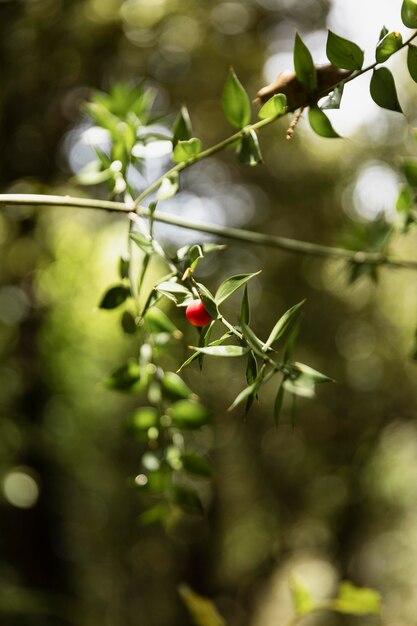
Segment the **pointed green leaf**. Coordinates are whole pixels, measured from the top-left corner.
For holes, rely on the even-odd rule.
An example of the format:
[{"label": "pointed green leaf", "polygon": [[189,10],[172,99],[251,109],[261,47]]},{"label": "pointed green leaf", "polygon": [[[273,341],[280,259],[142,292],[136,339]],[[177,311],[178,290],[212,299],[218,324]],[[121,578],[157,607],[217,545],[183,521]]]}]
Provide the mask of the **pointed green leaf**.
[{"label": "pointed green leaf", "polygon": [[173,161],[176,163],[180,163],[188,161],[198,156],[201,151],[202,147],[201,140],[197,138],[191,138],[191,139],[182,141],[178,141],[174,149],[173,156]]},{"label": "pointed green leaf", "polygon": [[260,386],[260,383],[256,381],[241,391],[227,410],[230,412],[231,411],[245,400],[252,397],[253,398],[257,392]]},{"label": "pointed green leaf", "polygon": [[376,50],[376,61],[379,63],[383,63],[393,54],[399,50],[402,46],[402,35],[398,32],[392,32],[385,35],[383,39],[378,43]]},{"label": "pointed green leaf", "polygon": [[277,93],[273,95],[261,108],[257,116],[261,119],[268,119],[273,118],[284,115],[286,113],[287,103],[287,99],[285,95]]},{"label": "pointed green leaf", "polygon": [[265,342],[263,350],[267,351],[269,347],[283,335],[288,329],[296,320],[300,314],[302,306],[305,304],[305,299],[295,305],[285,312],[277,322],[271,332],[266,342]]},{"label": "pointed green leaf", "polygon": [[178,338],[183,337],[181,332],[164,312],[160,308],[156,307],[149,307],[144,315],[145,323],[150,333],[168,333]]},{"label": "pointed green leaf", "polygon": [[134,334],[137,330],[136,320],[134,315],[128,311],[124,311],[121,320],[121,324],[123,331],[127,334]]},{"label": "pointed green leaf", "polygon": [[166,372],[163,376],[161,382],[161,386],[164,396],[170,399],[189,399],[193,394],[190,388],[186,384],[181,377],[177,374],[173,372]]},{"label": "pointed green leaf", "polygon": [[173,425],[181,429],[190,430],[197,429],[209,422],[211,419],[211,414],[209,410],[200,403],[184,399],[185,400],[180,400],[174,403],[168,411],[171,415]]},{"label": "pointed green leaf", "polygon": [[401,18],[405,26],[409,28],[416,29],[417,27],[417,0],[403,0],[401,11]]},{"label": "pointed green leaf", "polygon": [[299,362],[295,362],[293,367],[304,375],[309,377],[316,383],[334,382],[334,380],[326,375],[304,364]]},{"label": "pointed green leaf", "polygon": [[371,96],[375,103],[383,108],[401,113],[402,111],[398,98],[394,80],[391,71],[384,67],[374,70],[373,73],[370,85],[370,90]]},{"label": "pointed green leaf", "polygon": [[193,453],[182,454],[181,459],[184,469],[189,473],[196,476],[204,478],[211,478],[212,474],[212,469],[211,465],[208,460],[204,457],[200,455]]},{"label": "pointed green leaf", "polygon": [[194,350],[199,353],[200,353],[212,356],[223,357],[240,357],[248,352],[248,348],[240,346],[232,345],[227,345],[223,346],[213,346],[203,347],[189,346]]},{"label": "pointed green leaf", "polygon": [[278,389],[274,404],[274,419],[276,424],[278,424],[281,412],[284,396],[284,392],[285,390],[283,385],[283,381],[282,381]]},{"label": "pointed green leaf", "polygon": [[216,301],[214,297],[208,289],[203,284],[196,282],[195,284],[201,299],[206,310],[213,319],[218,319],[219,314]]},{"label": "pointed green leaf", "polygon": [[248,295],[248,291],[247,284],[245,284],[244,293],[242,299],[240,314],[240,319],[241,323],[244,323],[249,324],[250,320],[250,305]]},{"label": "pointed green leaf", "polygon": [[318,86],[317,79],[317,71],[314,65],[311,54],[299,35],[296,32],[294,47],[294,64],[296,75],[298,80],[304,87],[308,93],[312,93],[316,91]]},{"label": "pointed green leaf", "polygon": [[245,165],[255,166],[263,162],[263,160],[256,132],[253,129],[243,136],[241,140],[237,149],[237,154],[239,162]]},{"label": "pointed green leaf", "polygon": [[248,274],[243,274],[235,275],[225,280],[219,287],[216,292],[215,297],[215,302],[219,305],[234,293],[238,289],[254,277],[260,274],[260,271]]},{"label": "pointed green leaf", "polygon": [[192,292],[187,288],[183,285],[176,282],[164,281],[155,286],[156,290],[167,297],[178,305],[184,305],[185,303],[194,299]]},{"label": "pointed green leaf", "polygon": [[361,69],[364,61],[364,53],[357,44],[337,35],[329,30],[326,47],[326,53],[329,60],[333,65],[339,68],[353,71]]},{"label": "pointed green leaf", "polygon": [[192,137],[192,127],[190,118],[187,107],[183,105],[180,110],[177,117],[174,122],[173,129],[173,140],[172,138],[173,147],[175,147],[179,141],[183,141],[188,140]]},{"label": "pointed green leaf", "polygon": [[338,597],[336,601],[332,602],[332,606],[337,612],[353,615],[379,615],[381,610],[381,598],[378,592],[369,588],[360,588],[355,586],[349,582],[344,582],[340,585]]},{"label": "pointed green leaf", "polygon": [[411,157],[403,160],[401,168],[404,175],[408,183],[412,187],[417,187],[417,158],[411,158]]},{"label": "pointed green leaf", "polygon": [[255,333],[246,323],[242,321],[241,324],[243,334],[250,348],[259,356],[266,357],[263,351],[264,343],[259,339]]},{"label": "pointed green leaf", "polygon": [[409,44],[408,48],[407,57],[407,65],[411,78],[417,83],[417,46]]},{"label": "pointed green leaf", "polygon": [[106,292],[101,301],[99,307],[100,308],[108,310],[116,308],[122,304],[131,294],[129,288],[123,285],[118,285],[111,288]]},{"label": "pointed green leaf", "polygon": [[320,108],[316,107],[310,107],[309,112],[309,119],[310,125],[316,134],[322,137],[329,138],[339,138],[340,136],[333,128],[331,123],[327,116],[323,112]]},{"label": "pointed green leaf", "polygon": [[144,234],[137,232],[133,232],[129,234],[130,239],[146,254],[151,254],[155,252],[153,240]]},{"label": "pointed green leaf", "polygon": [[297,615],[306,615],[312,611],[314,607],[314,603],[310,593],[299,581],[292,577],[290,584],[291,594],[294,607]]},{"label": "pointed green leaf", "polygon": [[388,28],[385,26],[383,26],[380,32],[379,37],[379,41],[381,41],[389,32]]},{"label": "pointed green leaf", "polygon": [[343,83],[335,87],[335,88],[329,95],[326,99],[319,107],[323,110],[336,109],[340,109],[341,100],[343,95],[344,87]]},{"label": "pointed green leaf", "polygon": [[251,115],[251,106],[249,97],[244,88],[238,79],[232,67],[227,78],[222,96],[222,104],[224,113],[227,120],[233,127],[240,129],[250,123]]},{"label": "pointed green leaf", "polygon": [[193,592],[187,585],[180,585],[179,592],[184,603],[195,625],[196,626],[226,626],[226,622],[218,612],[213,602],[206,598]]}]

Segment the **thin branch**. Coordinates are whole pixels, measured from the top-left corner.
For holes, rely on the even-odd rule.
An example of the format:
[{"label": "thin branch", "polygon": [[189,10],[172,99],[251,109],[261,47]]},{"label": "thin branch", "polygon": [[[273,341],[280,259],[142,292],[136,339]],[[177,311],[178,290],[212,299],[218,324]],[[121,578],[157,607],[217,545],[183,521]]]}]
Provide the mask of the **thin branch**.
[{"label": "thin branch", "polygon": [[[378,252],[354,251],[342,248],[328,246],[277,236],[207,223],[195,222],[176,216],[157,211],[153,214],[155,221],[186,229],[207,233],[223,239],[229,239],[311,256],[326,258],[337,258],[356,263],[407,269],[417,270],[417,261],[397,259]],[[132,205],[119,202],[62,196],[31,194],[2,194],[0,198],[0,206],[15,205],[26,205],[42,207],[49,206],[101,210],[129,214],[132,210]],[[149,210],[144,207],[138,207],[135,212],[142,217],[149,217]]]}]

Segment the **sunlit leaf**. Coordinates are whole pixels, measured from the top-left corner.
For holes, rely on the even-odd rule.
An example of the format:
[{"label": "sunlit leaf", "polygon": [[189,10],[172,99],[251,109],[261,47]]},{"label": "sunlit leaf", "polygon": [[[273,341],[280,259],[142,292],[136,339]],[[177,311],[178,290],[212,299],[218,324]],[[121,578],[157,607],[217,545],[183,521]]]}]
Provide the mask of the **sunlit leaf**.
[{"label": "sunlit leaf", "polygon": [[382,63],[386,61],[390,56],[399,50],[402,46],[402,37],[401,33],[397,32],[392,32],[385,35],[383,39],[378,43],[376,50],[376,60],[378,63]]},{"label": "sunlit leaf", "polygon": [[233,294],[235,291],[254,277],[260,274],[260,270],[258,272],[246,274],[241,274],[235,275],[223,281],[217,290],[215,296],[215,300],[218,306],[220,304]]},{"label": "sunlit leaf", "polygon": [[165,372],[161,380],[161,386],[164,396],[170,399],[189,399],[193,394],[190,388],[186,384],[181,377],[177,374],[173,372]]},{"label": "sunlit leaf", "polygon": [[283,335],[297,319],[301,312],[301,308],[305,303],[305,299],[295,305],[289,309],[282,315],[273,328],[268,338],[263,347],[263,351],[267,351],[269,347]]},{"label": "sunlit leaf", "polygon": [[241,325],[243,334],[249,346],[258,356],[265,357],[264,349],[264,345],[263,341],[259,339],[253,330],[243,321],[241,321]]},{"label": "sunlit leaf", "polygon": [[235,408],[245,400],[256,394],[259,388],[260,384],[259,382],[255,382],[241,391],[235,399],[228,409],[228,411],[232,411]]},{"label": "sunlit leaf", "polygon": [[404,185],[401,189],[398,196],[396,204],[396,208],[397,212],[402,213],[408,213],[413,207],[415,203],[414,196],[412,189],[408,185]]},{"label": "sunlit leaf", "polygon": [[314,606],[314,602],[309,591],[301,584],[299,580],[292,578],[290,584],[291,595],[295,611],[296,611],[297,615],[305,615],[309,613],[313,610]]},{"label": "sunlit leaf", "polygon": [[387,68],[383,67],[373,71],[370,86],[370,91],[373,101],[383,108],[401,113],[402,111],[398,98],[394,80],[391,72]]},{"label": "sunlit leaf", "polygon": [[132,241],[146,254],[151,254],[155,252],[154,242],[147,236],[141,233],[137,232],[132,232],[129,236]]},{"label": "sunlit leaf", "polygon": [[211,420],[211,413],[206,407],[199,403],[194,401],[184,399],[176,402],[171,406],[170,411],[173,425],[181,429],[187,429],[191,430],[200,428]]},{"label": "sunlit leaf", "polygon": [[287,99],[285,95],[277,93],[273,95],[261,108],[257,116],[261,119],[265,119],[274,118],[285,114],[287,106]]},{"label": "sunlit leaf", "polygon": [[317,135],[327,138],[339,138],[340,136],[333,128],[331,123],[327,116],[323,112],[320,108],[316,107],[310,107],[308,116],[311,127]]},{"label": "sunlit leaf", "polygon": [[131,415],[129,419],[129,429],[133,431],[146,431],[150,428],[158,424],[159,417],[159,413],[155,407],[148,406],[144,406],[135,410]]},{"label": "sunlit leaf", "polygon": [[102,299],[100,303],[99,308],[110,310],[116,308],[122,304],[131,294],[129,288],[124,285],[118,285],[109,289],[105,294]]},{"label": "sunlit leaf", "polygon": [[185,303],[194,299],[192,292],[187,288],[183,285],[176,282],[164,281],[155,286],[156,290],[170,299],[178,305],[185,304]]},{"label": "sunlit leaf", "polygon": [[403,0],[401,11],[401,18],[405,26],[409,28],[416,29],[417,27],[417,0]]},{"label": "sunlit leaf", "polygon": [[317,71],[314,65],[311,54],[306,46],[300,37],[298,33],[296,33],[294,47],[294,65],[297,78],[299,82],[303,85],[307,92],[312,93],[316,91],[318,86],[317,79]]},{"label": "sunlit leaf", "polygon": [[179,592],[186,607],[195,625],[196,626],[226,626],[226,622],[218,612],[213,602],[206,598],[197,594],[184,584],[179,587]]},{"label": "sunlit leaf", "polygon": [[355,586],[349,582],[344,582],[340,585],[338,597],[335,601],[333,607],[339,612],[354,615],[379,615],[381,610],[381,598],[378,592],[369,588],[360,588]]},{"label": "sunlit leaf", "polygon": [[329,95],[326,99],[320,106],[321,110],[339,109],[340,107],[344,89],[344,85],[343,83],[335,87],[335,88]]},{"label": "sunlit leaf", "polygon": [[212,356],[223,357],[240,357],[248,352],[248,348],[240,346],[232,345],[228,345],[224,346],[213,346],[201,347],[191,346],[191,348],[197,352],[208,355]]},{"label": "sunlit leaf", "polygon": [[182,336],[182,332],[178,329],[168,316],[158,307],[150,307],[144,315],[144,319],[149,332],[154,333],[159,333],[163,332],[168,333],[172,335],[176,338],[180,338]]},{"label": "sunlit leaf", "polygon": [[223,90],[222,99],[222,104],[224,113],[227,120],[233,127],[240,129],[250,123],[251,115],[251,106],[249,97],[244,88],[238,79],[232,67],[231,68]]},{"label": "sunlit leaf", "polygon": [[82,168],[76,175],[76,179],[79,184],[86,185],[95,185],[106,181],[113,177],[113,172],[109,169],[102,169],[101,163],[98,161],[93,161]]},{"label": "sunlit leaf", "polygon": [[176,163],[181,163],[193,159],[198,156],[201,151],[202,147],[201,140],[197,138],[191,138],[191,139],[182,141],[178,141],[174,149],[173,156],[173,161]]},{"label": "sunlit leaf", "polygon": [[170,176],[163,179],[157,193],[157,200],[163,200],[168,199],[174,196],[177,192],[179,188],[179,176],[177,172]]},{"label": "sunlit leaf", "polygon": [[179,141],[183,141],[188,140],[192,137],[192,127],[190,118],[187,107],[183,105],[180,110],[177,117],[174,122],[173,129],[173,138],[172,140],[174,148]]}]

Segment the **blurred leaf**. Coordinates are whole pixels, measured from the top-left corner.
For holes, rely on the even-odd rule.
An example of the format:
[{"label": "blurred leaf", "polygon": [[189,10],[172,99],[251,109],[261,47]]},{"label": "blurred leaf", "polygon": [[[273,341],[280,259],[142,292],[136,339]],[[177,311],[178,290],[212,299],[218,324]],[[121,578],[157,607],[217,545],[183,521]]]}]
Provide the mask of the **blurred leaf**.
[{"label": "blurred leaf", "polygon": [[174,196],[178,192],[179,186],[179,176],[177,172],[168,177],[163,178],[163,179],[157,193],[157,200],[163,200],[168,199]]},{"label": "blurred leaf", "polygon": [[410,44],[408,45],[407,60],[407,65],[411,78],[417,83],[417,46]]},{"label": "blurred leaf", "polygon": [[146,431],[150,428],[157,425],[159,420],[159,413],[156,408],[149,406],[145,406],[137,409],[133,412],[129,419],[129,429],[135,431]]},{"label": "blurred leaf", "polygon": [[219,305],[234,293],[238,289],[254,277],[260,274],[260,271],[248,274],[241,274],[235,275],[223,281],[219,287],[216,292],[215,298],[215,302]]},{"label": "blurred leaf", "polygon": [[296,579],[292,578],[290,582],[290,586],[292,601],[297,615],[305,615],[311,612],[314,608],[314,602],[309,591]]},{"label": "blurred leaf", "polygon": [[129,235],[130,239],[146,254],[153,254],[155,251],[155,247],[152,239],[150,239],[147,235],[137,232],[131,232]]},{"label": "blurred leaf", "polygon": [[394,80],[391,71],[384,67],[379,69],[374,70],[371,80],[370,89],[371,96],[375,103],[383,108],[402,113],[402,110],[398,98]]},{"label": "blurred leaf", "polygon": [[154,333],[166,332],[172,335],[176,338],[182,337],[182,333],[175,325],[170,319],[160,308],[156,307],[150,307],[144,315],[144,319],[149,332]]},{"label": "blurred leaf", "polygon": [[323,112],[320,108],[316,107],[309,107],[309,119],[310,125],[316,134],[322,137],[329,138],[339,138],[340,136],[333,128],[331,123],[327,116]]},{"label": "blurred leaf", "polygon": [[176,163],[180,163],[185,162],[196,157],[201,151],[202,147],[201,140],[197,138],[191,138],[191,139],[183,141],[179,140],[174,149],[173,156],[173,161]]},{"label": "blurred leaf", "polygon": [[263,347],[263,351],[266,352],[271,345],[281,337],[290,327],[296,320],[300,314],[302,306],[307,302],[304,300],[295,305],[285,312],[277,322],[271,332],[268,338]]},{"label": "blurred leaf", "polygon": [[329,60],[333,65],[339,68],[353,71],[362,69],[364,58],[364,54],[357,44],[337,35],[329,30],[326,47],[326,53]]},{"label": "blurred leaf", "polygon": [[383,39],[378,43],[376,50],[376,60],[378,63],[382,63],[386,61],[390,56],[399,50],[402,46],[402,35],[398,32],[392,32],[385,35]]},{"label": "blurred leaf", "polygon": [[173,496],[174,501],[184,512],[191,514],[202,514],[204,511],[203,506],[199,497],[197,493],[194,489],[186,487],[180,486],[174,487]]},{"label": "blurred leaf", "polygon": [[173,372],[166,372],[163,376],[161,382],[161,386],[164,396],[165,396],[171,399],[189,399],[193,394],[193,393],[180,376]]},{"label": "blurred leaf", "polygon": [[282,381],[278,388],[278,390],[275,398],[274,407],[274,419],[276,424],[278,424],[281,412],[284,396],[284,389],[283,382],[285,381]]},{"label": "blurred leaf", "polygon": [[401,11],[401,18],[405,26],[409,28],[416,29],[417,27],[417,0],[403,0]]},{"label": "blurred leaf", "polygon": [[169,505],[165,502],[161,502],[150,508],[140,515],[139,517],[141,524],[146,525],[153,523],[165,521],[168,517],[171,509]]},{"label": "blurred leaf", "polygon": [[263,162],[263,160],[256,132],[252,129],[242,137],[238,146],[237,151],[238,158],[239,162],[245,165],[251,166],[255,166]]},{"label": "blurred leaf", "polygon": [[224,113],[227,120],[233,127],[240,129],[250,123],[251,115],[251,106],[249,97],[236,75],[232,67],[230,68],[230,72],[225,84],[222,96],[222,104]]},{"label": "blurred leaf", "polygon": [[194,251],[197,247],[204,256],[210,253],[226,249],[226,245],[222,244],[216,244],[208,242],[204,243],[198,244],[198,247],[196,244],[184,246],[178,250],[177,249],[176,257],[179,261],[183,261],[191,263],[190,259],[194,260]]},{"label": "blurred leaf", "polygon": [[333,605],[338,612],[353,615],[379,615],[381,610],[381,598],[379,593],[372,589],[368,588],[360,588],[355,586],[349,582],[344,582],[340,585],[338,597]]},{"label": "blurred leaf", "polygon": [[110,310],[116,308],[122,304],[131,294],[129,288],[123,285],[118,285],[111,288],[106,292],[101,301],[99,305],[99,308]]},{"label": "blurred leaf", "polygon": [[180,400],[173,404],[170,410],[173,425],[178,428],[186,430],[190,430],[197,429],[206,424],[211,420],[211,414],[209,410],[200,403],[183,399],[185,400]]},{"label": "blurred leaf", "polygon": [[294,47],[294,64],[296,75],[298,80],[304,87],[308,93],[312,93],[316,91],[318,87],[317,78],[317,71],[314,65],[312,57],[308,49],[300,37],[298,33],[296,33]]},{"label": "blurred leaf", "polygon": [[128,278],[129,278],[130,259],[125,257],[121,256],[119,260],[119,275],[121,279]]},{"label": "blurred leaf", "polygon": [[173,126],[173,138],[172,140],[174,149],[179,141],[183,141],[188,140],[192,137],[192,126],[190,118],[187,107],[183,105],[180,110],[176,119]]},{"label": "blurred leaf", "polygon": [[105,386],[110,389],[115,389],[121,391],[136,391],[140,380],[140,367],[136,359],[129,359],[126,364],[115,370],[104,382]]},{"label": "blurred leaf", "polygon": [[402,171],[403,172],[408,183],[412,187],[417,187],[417,158],[407,158],[403,160],[401,167]]},{"label": "blurred leaf", "polygon": [[98,161],[93,161],[88,164],[81,169],[76,175],[76,179],[79,184],[86,185],[95,185],[104,182],[108,180],[113,176],[113,172],[109,169],[102,169],[101,163]]},{"label": "blurred leaf", "polygon": [[190,614],[195,626],[227,626],[225,621],[218,612],[214,604],[206,598],[195,593],[187,585],[180,585],[179,590],[182,599]]},{"label": "blurred leaf", "polygon": [[202,347],[190,346],[190,348],[200,353],[212,356],[223,357],[239,357],[247,353],[248,349],[244,347],[240,346],[232,345],[228,345],[224,346],[214,346]]},{"label": "blurred leaf", "polygon": [[401,189],[398,196],[396,204],[396,208],[397,212],[402,213],[408,213],[413,207],[415,203],[413,190],[408,185],[404,185]]},{"label": "blurred leaf", "polygon": [[187,472],[196,476],[209,479],[212,475],[212,469],[211,465],[208,460],[204,457],[200,455],[194,453],[192,454],[188,453],[181,456],[181,460],[184,468]]},{"label": "blurred leaf", "polygon": [[340,109],[341,100],[343,95],[344,87],[343,83],[335,87],[335,88],[329,95],[326,99],[320,106],[321,110]]},{"label": "blurred leaf", "polygon": [[135,317],[133,314],[128,311],[124,311],[122,315],[121,321],[121,325],[123,330],[126,334],[133,334],[137,331],[137,327]]},{"label": "blurred leaf", "polygon": [[274,94],[261,108],[257,116],[261,119],[265,119],[274,118],[285,114],[286,110],[287,99],[284,94]]}]

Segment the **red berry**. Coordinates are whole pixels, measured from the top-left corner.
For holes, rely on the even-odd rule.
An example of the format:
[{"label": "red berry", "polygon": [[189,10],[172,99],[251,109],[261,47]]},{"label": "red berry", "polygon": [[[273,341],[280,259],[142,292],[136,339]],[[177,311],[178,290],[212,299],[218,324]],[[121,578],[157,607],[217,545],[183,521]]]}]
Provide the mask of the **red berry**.
[{"label": "red berry", "polygon": [[189,322],[193,325],[198,327],[202,327],[206,325],[214,319],[211,316],[206,310],[201,299],[197,299],[192,302],[187,306],[186,311],[186,316]]}]

